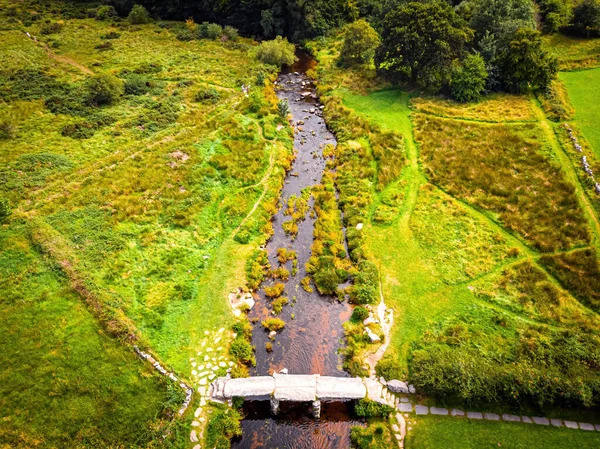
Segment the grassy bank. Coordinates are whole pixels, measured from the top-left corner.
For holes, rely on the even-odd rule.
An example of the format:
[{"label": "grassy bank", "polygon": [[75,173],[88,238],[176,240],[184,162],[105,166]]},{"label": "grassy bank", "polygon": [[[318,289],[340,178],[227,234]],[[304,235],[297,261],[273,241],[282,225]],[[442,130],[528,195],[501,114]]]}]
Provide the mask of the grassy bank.
[{"label": "grassy bank", "polygon": [[595,432],[526,424],[469,420],[446,417],[438,417],[428,416],[418,418],[412,430],[407,436],[405,444],[406,449],[419,448],[436,448],[441,446],[448,449],[457,448],[463,449],[472,448],[500,447],[504,448],[515,449],[550,447],[563,447],[592,448],[597,447],[597,436]]}]

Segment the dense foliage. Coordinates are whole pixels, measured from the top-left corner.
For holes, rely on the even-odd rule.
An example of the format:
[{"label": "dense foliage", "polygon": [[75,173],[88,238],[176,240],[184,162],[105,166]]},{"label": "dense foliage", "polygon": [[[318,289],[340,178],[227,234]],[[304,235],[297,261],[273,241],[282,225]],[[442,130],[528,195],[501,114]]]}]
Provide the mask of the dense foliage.
[{"label": "dense foliage", "polygon": [[340,52],[339,61],[340,65],[352,65],[369,63],[374,59],[376,49],[380,46],[380,39],[378,34],[365,19],[361,19],[349,25],[345,31],[344,36],[344,42]]}]

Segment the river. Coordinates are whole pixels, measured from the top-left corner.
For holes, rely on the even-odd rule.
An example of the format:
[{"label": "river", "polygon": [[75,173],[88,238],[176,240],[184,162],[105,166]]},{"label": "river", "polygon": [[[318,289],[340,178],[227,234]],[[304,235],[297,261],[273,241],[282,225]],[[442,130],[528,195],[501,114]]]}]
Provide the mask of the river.
[{"label": "river", "polygon": [[[306,71],[316,64],[306,53],[300,52],[298,63],[284,69],[278,77],[276,89],[278,98],[288,100],[293,125],[303,122],[301,131],[295,133],[294,143],[296,158],[286,178],[280,201],[280,208],[273,219],[274,235],[265,246],[271,266],[278,267],[277,250],[283,248],[296,251],[298,260],[298,272],[285,283],[285,295],[291,301],[278,316],[287,324],[272,343],[272,352],[266,352],[265,344],[272,341],[260,323],[264,319],[273,315],[263,291],[264,286],[272,285],[273,281],[267,279],[256,294],[257,304],[248,317],[254,321],[253,343],[256,347],[257,365],[250,375],[265,375],[285,369],[291,374],[318,374],[330,376],[348,376],[341,366],[342,360],[338,353],[344,342],[343,324],[351,316],[351,307],[333,297],[320,295],[316,290],[309,294],[299,283],[306,275],[305,265],[310,257],[315,219],[308,213],[303,221],[298,222],[298,234],[294,240],[283,231],[282,223],[290,219],[284,212],[288,198],[293,195],[300,196],[303,189],[320,184],[325,168],[325,160],[322,154],[323,147],[328,144],[336,144],[335,137],[327,128],[313,83],[306,75]],[[270,448],[319,449],[350,448],[350,427],[361,423],[352,416],[352,403],[323,403],[320,419],[313,419],[309,404],[282,403],[279,415],[274,418],[270,415],[268,402],[246,402],[244,406],[245,418],[242,423],[243,437],[232,442],[232,448],[239,449]],[[292,261],[285,265],[292,273]],[[312,198],[308,203],[312,210]]]}]

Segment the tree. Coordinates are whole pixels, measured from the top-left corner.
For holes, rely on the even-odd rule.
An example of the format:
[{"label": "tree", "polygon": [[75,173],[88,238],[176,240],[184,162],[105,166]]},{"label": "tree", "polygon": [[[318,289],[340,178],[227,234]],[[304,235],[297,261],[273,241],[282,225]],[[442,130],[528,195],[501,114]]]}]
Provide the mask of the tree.
[{"label": "tree", "polygon": [[573,10],[573,17],[572,24],[569,30],[572,33],[580,36],[584,36],[588,38],[596,36],[600,36],[600,2],[597,0],[582,0]]},{"label": "tree", "polygon": [[462,11],[468,11],[465,15],[469,21],[469,26],[476,32],[477,40],[481,39],[487,32],[499,36],[509,34],[521,28],[535,28],[533,1],[529,0],[465,0],[461,6]]},{"label": "tree", "polygon": [[132,24],[144,24],[152,22],[152,19],[144,6],[137,4],[136,3],[131,10],[128,16],[128,21]]},{"label": "tree", "polygon": [[259,47],[256,56],[261,62],[272,65],[280,66],[293,64],[297,59],[295,55],[295,46],[280,36],[277,36],[276,39],[269,41],[263,41]]},{"label": "tree", "polygon": [[412,2],[398,7],[387,14],[384,20],[381,45],[376,56],[376,64],[380,70],[401,81],[409,81],[425,86],[439,86],[448,80],[453,61],[463,55],[465,45],[473,38],[473,33],[466,24],[447,3],[435,1],[430,3]]},{"label": "tree", "polygon": [[344,35],[344,40],[339,59],[340,64],[347,66],[366,63],[370,63],[374,58],[376,49],[379,47],[381,41],[378,34],[365,19],[361,19],[347,26]]},{"label": "tree", "polygon": [[548,33],[553,33],[566,26],[571,22],[572,10],[571,0],[538,0],[538,2],[543,21],[543,30]]},{"label": "tree", "polygon": [[87,94],[87,99],[90,104],[98,106],[98,105],[113,104],[124,92],[124,86],[122,81],[113,75],[109,74],[100,74],[88,79],[86,86]]},{"label": "tree", "polygon": [[545,90],[558,73],[558,63],[556,58],[552,56],[544,49],[540,33],[534,30],[522,29],[516,32],[510,41],[507,48],[499,55],[499,63],[502,73],[502,79],[504,87],[508,92],[519,93],[525,92],[529,88]]},{"label": "tree", "polygon": [[466,57],[460,66],[453,71],[450,87],[453,98],[460,102],[467,102],[478,101],[485,89],[488,74],[485,65],[484,59],[478,54],[471,54]]}]

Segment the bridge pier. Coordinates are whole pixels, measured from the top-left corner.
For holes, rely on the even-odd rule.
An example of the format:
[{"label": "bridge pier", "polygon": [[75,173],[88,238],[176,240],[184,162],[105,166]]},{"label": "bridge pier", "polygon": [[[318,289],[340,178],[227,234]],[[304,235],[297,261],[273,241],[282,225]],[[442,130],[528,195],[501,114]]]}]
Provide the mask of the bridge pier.
[{"label": "bridge pier", "polygon": [[280,408],[280,402],[279,400],[274,398],[275,397],[271,397],[270,401],[271,413],[274,416],[278,415]]},{"label": "bridge pier", "polygon": [[319,419],[321,415],[321,401],[317,400],[315,402],[314,400],[312,404],[313,410],[313,416],[315,419]]}]

